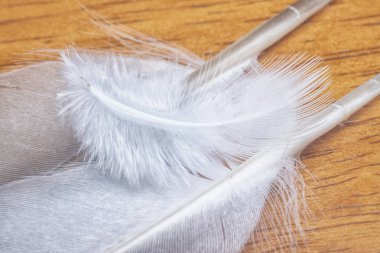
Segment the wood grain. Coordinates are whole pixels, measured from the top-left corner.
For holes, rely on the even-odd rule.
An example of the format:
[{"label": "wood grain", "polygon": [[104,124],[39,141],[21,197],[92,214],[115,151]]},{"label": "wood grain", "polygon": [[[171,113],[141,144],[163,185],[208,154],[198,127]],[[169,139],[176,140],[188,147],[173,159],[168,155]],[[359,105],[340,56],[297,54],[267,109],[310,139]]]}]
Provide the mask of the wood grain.
[{"label": "wood grain", "polygon": [[[307,241],[296,246],[282,245],[283,251],[287,252],[296,247],[298,252],[380,252],[380,99],[377,99],[343,124],[315,142],[304,152],[302,158],[314,178],[304,171],[304,177],[309,188],[307,198],[315,217],[306,228]],[[81,3],[111,20],[118,22],[155,37],[175,43],[200,55],[213,55],[262,22],[285,8],[293,0],[193,0],[185,1],[163,0],[82,0]],[[380,0],[335,0],[331,5],[268,51],[272,53],[285,53],[302,51],[321,56],[330,67],[335,98],[339,98],[380,71]],[[104,48],[109,47],[106,36],[100,36],[89,28],[88,18],[76,0],[0,0],[0,71],[30,57],[26,53],[41,49],[62,48],[69,46]],[[269,246],[262,252],[273,252],[282,249],[277,246]],[[247,245],[246,252],[254,252],[252,245]]]}]

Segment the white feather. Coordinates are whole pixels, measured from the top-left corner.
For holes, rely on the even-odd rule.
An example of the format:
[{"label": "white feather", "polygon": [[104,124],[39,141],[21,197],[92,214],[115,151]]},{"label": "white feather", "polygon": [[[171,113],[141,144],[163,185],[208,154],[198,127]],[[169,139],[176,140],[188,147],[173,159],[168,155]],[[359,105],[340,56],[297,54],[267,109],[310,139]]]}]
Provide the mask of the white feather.
[{"label": "white feather", "polygon": [[[228,172],[224,167],[234,168],[244,159],[248,158],[264,148],[284,146],[291,142],[292,134],[301,129],[307,130],[307,123],[325,104],[328,96],[323,93],[328,83],[326,68],[318,67],[320,60],[300,55],[262,64],[255,62],[245,62],[212,81],[193,90],[186,87],[186,77],[194,68],[162,60],[131,58],[112,55],[95,55],[71,51],[62,55],[65,81],[68,85],[66,91],[60,94],[62,105],[62,113],[68,117],[84,149],[100,168],[117,177],[124,177],[131,185],[152,184],[164,185],[175,182],[187,181],[190,174],[200,174],[211,179],[215,179]],[[305,62],[300,66],[296,65]]]},{"label": "white feather", "polygon": [[[163,231],[152,230],[147,238],[127,250],[121,250],[120,252],[190,253],[199,252],[205,253],[209,252],[228,253],[239,252],[249,237],[250,233],[260,219],[262,209],[272,184],[278,182],[276,174],[280,172],[294,174],[295,168],[292,159],[276,160],[272,157],[268,160],[262,159],[256,162],[254,167],[248,168],[245,175],[228,178],[218,186],[217,191],[213,190],[214,182],[196,177],[191,177],[191,187],[172,185],[164,188],[150,187],[136,190],[104,176],[90,166],[75,168],[48,176],[41,176],[19,181],[0,187],[0,252],[107,252],[109,248],[117,247],[126,240],[130,240],[146,232],[160,222],[164,225]],[[200,198],[204,200],[194,206],[193,201]],[[287,180],[285,185],[291,189],[295,189],[295,185],[289,185]],[[285,218],[290,219],[293,213],[287,213]],[[297,197],[291,194],[292,199]],[[292,212],[299,209],[291,209]]]}]

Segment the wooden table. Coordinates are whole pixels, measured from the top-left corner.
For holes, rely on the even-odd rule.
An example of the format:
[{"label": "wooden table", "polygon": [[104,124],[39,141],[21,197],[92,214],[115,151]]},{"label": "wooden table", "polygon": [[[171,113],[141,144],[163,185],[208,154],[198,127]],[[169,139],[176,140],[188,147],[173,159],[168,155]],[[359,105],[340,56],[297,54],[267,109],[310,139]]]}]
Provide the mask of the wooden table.
[{"label": "wooden table", "polygon": [[[312,144],[303,154],[302,158],[312,175],[303,172],[308,187],[307,198],[315,217],[306,228],[306,242],[301,241],[297,247],[298,252],[380,252],[380,99],[377,99],[351,118],[346,122]],[[86,7],[96,11],[110,20],[124,24],[139,31],[184,47],[200,55],[210,56],[214,54],[293,2],[292,0],[203,0],[176,1],[168,0],[80,0]],[[268,51],[274,53],[308,52],[313,55],[322,56],[330,67],[333,84],[334,97],[339,98],[380,71],[380,0],[335,0],[331,5]],[[18,61],[28,59],[29,55],[20,54],[40,49],[61,48],[71,45],[80,47],[109,48],[106,36],[95,33],[89,24],[87,15],[75,0],[0,0],[0,71],[16,65]],[[279,246],[274,243],[265,252],[272,252]],[[296,246],[282,245],[284,253]],[[252,245],[248,244],[246,252],[253,252]]]}]

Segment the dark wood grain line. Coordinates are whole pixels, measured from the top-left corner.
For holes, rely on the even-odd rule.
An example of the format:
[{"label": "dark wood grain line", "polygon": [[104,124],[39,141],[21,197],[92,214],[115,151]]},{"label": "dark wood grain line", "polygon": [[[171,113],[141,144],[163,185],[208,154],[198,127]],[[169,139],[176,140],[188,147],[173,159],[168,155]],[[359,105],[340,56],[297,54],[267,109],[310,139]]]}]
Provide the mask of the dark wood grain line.
[{"label": "dark wood grain line", "polygon": [[354,54],[359,53],[363,51],[369,51],[376,50],[380,49],[380,46],[376,46],[374,47],[362,48],[356,49],[342,50],[344,51],[331,52],[323,54],[324,57],[331,56],[344,55],[353,53]]},{"label": "dark wood grain line", "polygon": [[368,220],[370,221],[366,221],[352,222],[339,224],[328,226],[319,227],[315,228],[305,229],[305,231],[314,231],[312,232],[318,231],[330,229],[342,227],[355,225],[359,225],[370,224],[379,223],[380,221],[378,220]]},{"label": "dark wood grain line", "polygon": [[[146,13],[148,14],[152,12],[169,12],[175,10],[187,9],[192,8],[204,8],[202,7],[196,7],[199,5],[193,5],[195,6],[189,5],[191,6],[176,6],[161,8],[147,8],[135,10],[131,10],[123,11],[118,12],[118,15],[127,14],[137,14]],[[220,3],[208,4],[210,6],[226,3],[229,3],[227,2],[218,2]],[[88,7],[90,7],[89,5]],[[211,11],[210,13],[212,13]],[[227,13],[226,11],[225,13]]]},{"label": "dark wood grain line", "polygon": [[366,153],[365,153],[353,156],[354,157],[350,157],[339,160],[334,161],[335,163],[339,163],[348,161],[357,160],[355,159],[360,158],[373,154],[370,152]]},{"label": "dark wood grain line", "polygon": [[338,173],[338,174],[333,175],[325,177],[321,177],[317,179],[320,180],[322,181],[325,180],[334,179],[344,176],[346,176],[345,173],[339,172]]},{"label": "dark wood grain line", "polygon": [[361,74],[355,75],[358,77],[369,77],[374,76],[380,73],[380,69],[378,70],[377,70],[362,72]]},{"label": "dark wood grain line", "polygon": [[307,39],[302,41],[305,43],[312,43],[316,41],[313,39]]},{"label": "dark wood grain line", "polygon": [[[278,0],[248,0],[246,1],[239,1],[237,4],[237,5],[242,6],[250,5],[252,4],[263,3],[274,2],[278,3]],[[287,6],[282,5],[281,7],[285,8]]]},{"label": "dark wood grain line", "polygon": [[317,189],[328,188],[328,187],[340,185],[351,181],[355,179],[357,177],[355,176],[356,177],[351,177],[345,180],[340,181],[335,183],[332,183],[328,184],[315,187],[312,189]]},{"label": "dark wood grain line", "polygon": [[328,250],[320,251],[320,253],[331,253],[342,252],[350,250],[352,248],[342,248],[340,249],[332,250]]},{"label": "dark wood grain line", "polygon": [[165,8],[163,9],[155,8],[157,9],[144,8],[146,9],[142,9],[132,10],[122,11],[118,12],[118,15],[122,16],[128,14],[138,14],[154,12],[166,11],[169,10]]},{"label": "dark wood grain line", "polygon": [[368,167],[375,167],[380,166],[380,163],[372,163],[368,165],[365,166]]},{"label": "dark wood grain line", "polygon": [[374,22],[372,23],[367,23],[360,25],[363,26],[370,26],[368,27],[379,26],[380,24],[380,22]]},{"label": "dark wood grain line", "polygon": [[31,17],[27,17],[18,19],[14,19],[2,20],[0,22],[0,26],[5,25],[7,25],[19,23],[33,21],[31,20],[44,19],[54,17],[55,17],[59,14],[48,14],[39,16]]},{"label": "dark wood grain line", "polygon": [[[133,3],[136,1],[132,0],[114,0],[112,1],[107,1],[99,3],[94,4],[86,5],[86,8],[92,8],[97,9],[118,5],[123,5]],[[145,1],[143,0],[139,0],[140,2]]]},{"label": "dark wood grain line", "polygon": [[[345,76],[362,77],[370,77],[376,75],[380,73],[380,68],[377,69],[376,69],[365,71],[364,70],[354,71],[346,72],[336,73],[336,76]],[[352,88],[356,88],[357,86],[353,87],[349,87]]]},{"label": "dark wood grain line", "polygon": [[209,20],[197,21],[191,22],[187,22],[184,24],[189,25],[196,25],[209,24],[213,23],[224,22],[224,20],[218,19],[213,19]]},{"label": "dark wood grain line", "polygon": [[331,218],[336,219],[341,218],[354,217],[371,216],[379,217],[380,216],[380,212],[368,212],[364,213],[358,213],[343,215],[332,216]]},{"label": "dark wood grain line", "polygon": [[376,14],[374,15],[368,15],[356,17],[351,18],[341,19],[338,21],[343,22],[352,21],[356,21],[360,20],[373,18],[380,17],[380,14]]},{"label": "dark wood grain line", "polygon": [[377,141],[370,141],[369,144],[379,144],[380,142],[380,140],[375,140]]},{"label": "dark wood grain line", "polygon": [[350,195],[353,197],[360,197],[373,196],[378,194],[378,192],[372,192],[374,193],[362,194],[356,194]]},{"label": "dark wood grain line", "polygon": [[228,3],[228,4],[232,2],[226,1],[219,1],[221,2],[210,3],[206,4],[208,3],[197,4],[193,4],[181,7],[184,8],[205,8],[210,7],[223,5]]},{"label": "dark wood grain line", "polygon": [[146,18],[142,19],[141,18],[135,19],[129,19],[125,21],[120,17],[118,18],[113,18],[112,21],[114,21],[118,23],[124,23],[131,24],[140,23],[148,21],[152,21],[149,19],[144,19]]},{"label": "dark wood grain line", "polygon": [[37,0],[37,1],[18,2],[14,2],[9,4],[7,4],[1,6],[6,8],[17,7],[21,7],[30,6],[41,5],[54,4],[58,2],[57,0],[44,0],[46,1],[41,0]]},{"label": "dark wood grain line", "polygon": [[380,50],[374,50],[369,51],[365,50],[367,51],[355,54],[345,55],[333,57],[329,57],[323,56],[323,59],[326,61],[333,61],[345,59],[354,58],[365,56],[377,54],[380,54]]},{"label": "dark wood grain line", "polygon": [[370,167],[375,167],[380,166],[380,163],[375,163],[373,164],[363,165],[348,169],[343,171],[344,173],[349,172],[355,171],[357,170],[364,169]]},{"label": "dark wood grain line", "polygon": [[57,36],[35,36],[37,37],[22,38],[14,39],[10,39],[0,40],[0,43],[12,43],[21,42],[34,41],[50,39],[57,38]]},{"label": "dark wood grain line", "polygon": [[242,22],[247,23],[261,22],[265,21],[271,17],[261,17],[259,18],[254,18],[246,19]]},{"label": "dark wood grain line", "polygon": [[310,153],[311,152],[306,152],[302,153],[301,158],[304,159],[308,159],[324,156],[332,154],[336,152],[336,150],[334,149],[329,149],[327,150],[323,150],[318,152],[314,152]]},{"label": "dark wood grain line", "polygon": [[221,14],[230,13],[230,11],[226,10],[227,11],[219,10],[214,10],[216,11],[212,10],[214,11],[209,11],[208,14],[213,14],[211,15],[216,14]]}]

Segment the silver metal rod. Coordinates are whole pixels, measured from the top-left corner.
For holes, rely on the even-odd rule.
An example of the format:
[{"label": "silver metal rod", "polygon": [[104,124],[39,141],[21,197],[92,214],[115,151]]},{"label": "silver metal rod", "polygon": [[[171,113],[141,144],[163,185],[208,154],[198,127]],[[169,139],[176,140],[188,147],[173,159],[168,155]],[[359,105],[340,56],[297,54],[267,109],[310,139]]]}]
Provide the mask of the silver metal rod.
[{"label": "silver metal rod", "polygon": [[257,56],[264,50],[271,46],[297,27],[314,14],[331,2],[333,0],[300,0],[276,16],[261,25],[222,51],[198,69],[191,73],[188,78],[188,83],[190,84],[206,82],[211,79],[239,63],[241,63],[253,57]]}]

